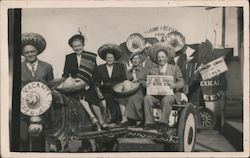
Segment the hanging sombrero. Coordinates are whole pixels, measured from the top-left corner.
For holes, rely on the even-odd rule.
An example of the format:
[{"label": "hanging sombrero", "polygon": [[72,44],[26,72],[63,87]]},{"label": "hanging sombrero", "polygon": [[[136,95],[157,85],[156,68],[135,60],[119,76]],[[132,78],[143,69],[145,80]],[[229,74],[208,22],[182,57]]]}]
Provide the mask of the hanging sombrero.
[{"label": "hanging sombrero", "polygon": [[24,33],[22,34],[22,38],[21,49],[25,48],[23,47],[27,45],[32,45],[36,47],[38,51],[38,54],[42,53],[45,50],[46,46],[46,42],[45,40],[40,34],[36,33]]},{"label": "hanging sombrero", "polygon": [[128,37],[126,41],[126,45],[129,51],[133,53],[137,53],[142,51],[143,50],[146,43],[145,39],[144,38],[141,34],[137,33],[134,33],[132,34]]},{"label": "hanging sombrero", "polygon": [[180,51],[185,45],[185,38],[180,32],[174,31],[169,33],[168,33],[166,37],[166,42],[174,48],[175,52]]},{"label": "hanging sombrero", "polygon": [[51,91],[44,83],[40,82],[30,82],[23,87],[21,91],[21,105],[20,110],[24,115],[31,116],[37,116],[41,115],[47,111],[51,105],[52,103],[52,93]]},{"label": "hanging sombrero", "polygon": [[140,85],[138,82],[134,82],[127,80],[124,81],[124,82],[116,84],[113,88],[113,91],[115,95],[121,97],[125,97],[129,96],[133,94],[139,89]]}]

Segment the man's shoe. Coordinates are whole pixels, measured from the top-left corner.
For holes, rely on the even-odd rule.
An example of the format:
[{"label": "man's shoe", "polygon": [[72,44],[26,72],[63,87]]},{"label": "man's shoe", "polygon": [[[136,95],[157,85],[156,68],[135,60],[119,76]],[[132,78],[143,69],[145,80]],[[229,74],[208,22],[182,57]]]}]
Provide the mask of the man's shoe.
[{"label": "man's shoe", "polygon": [[143,129],[146,130],[158,130],[158,126],[155,124],[146,124]]}]

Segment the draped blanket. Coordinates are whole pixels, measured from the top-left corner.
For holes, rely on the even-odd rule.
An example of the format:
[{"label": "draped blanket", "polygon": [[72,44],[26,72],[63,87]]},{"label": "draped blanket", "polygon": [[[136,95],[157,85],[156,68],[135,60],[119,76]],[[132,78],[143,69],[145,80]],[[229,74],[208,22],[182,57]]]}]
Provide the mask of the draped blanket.
[{"label": "draped blanket", "polygon": [[53,102],[52,105],[46,114],[45,119],[45,125],[46,139],[49,146],[51,145],[55,147],[56,147],[55,151],[65,151],[69,150],[67,149],[70,139],[73,135],[77,135],[79,132],[92,130],[92,127],[91,122],[88,115],[84,109],[81,105],[78,98],[73,97],[71,96],[67,96],[57,91],[52,89]]}]

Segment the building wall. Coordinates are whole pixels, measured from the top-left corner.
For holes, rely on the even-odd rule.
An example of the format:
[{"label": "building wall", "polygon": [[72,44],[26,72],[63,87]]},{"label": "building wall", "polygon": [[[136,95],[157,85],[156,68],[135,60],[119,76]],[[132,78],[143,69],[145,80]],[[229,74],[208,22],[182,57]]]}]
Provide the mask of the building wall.
[{"label": "building wall", "polygon": [[[37,32],[44,36],[47,42],[47,47],[44,53],[39,56],[39,58],[52,64],[56,78],[61,76],[64,64],[65,55],[72,52],[72,51],[67,42],[71,36],[77,33],[79,26],[87,40],[85,49],[89,51],[96,52],[101,45],[107,43],[114,43],[119,44],[125,41],[130,34],[136,32],[143,33],[150,28],[157,26],[167,26],[179,30],[186,38],[187,44],[198,43],[205,41],[207,37],[213,43],[214,47],[220,47],[221,43],[221,24],[222,8],[217,8],[206,10],[205,7],[177,7],[175,8],[106,8],[58,9],[36,9],[26,8],[22,10],[22,32]],[[98,64],[103,62],[98,58]],[[214,30],[216,30],[217,34],[213,34]]]}]

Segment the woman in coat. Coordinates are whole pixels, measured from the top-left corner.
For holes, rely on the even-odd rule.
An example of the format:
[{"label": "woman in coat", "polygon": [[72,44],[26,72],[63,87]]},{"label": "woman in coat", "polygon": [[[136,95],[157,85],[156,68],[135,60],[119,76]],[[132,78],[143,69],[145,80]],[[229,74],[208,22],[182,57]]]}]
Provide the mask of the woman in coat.
[{"label": "woman in coat", "polygon": [[130,60],[133,65],[131,69],[128,70],[128,72],[129,80],[140,83],[140,87],[135,94],[134,94],[128,98],[128,100],[125,111],[125,114],[128,120],[128,121],[123,124],[122,126],[132,126],[136,125],[137,121],[143,121],[143,113],[142,106],[143,100],[145,93],[146,84],[146,80],[148,72],[147,69],[142,66],[142,56],[138,53],[136,53],[131,55]]},{"label": "woman in coat", "polygon": [[95,72],[95,76],[94,79],[96,87],[100,88],[100,90],[98,94],[100,100],[101,98],[102,102],[102,105],[107,107],[111,114],[111,118],[110,123],[112,123],[119,124],[122,119],[121,113],[120,109],[119,104],[115,98],[112,88],[115,85],[122,82],[127,79],[125,67],[123,64],[116,62],[121,56],[121,52],[120,47],[114,44],[106,44],[102,46],[101,46],[98,51],[98,56],[99,54],[100,58],[106,61],[106,63],[98,66]]}]

